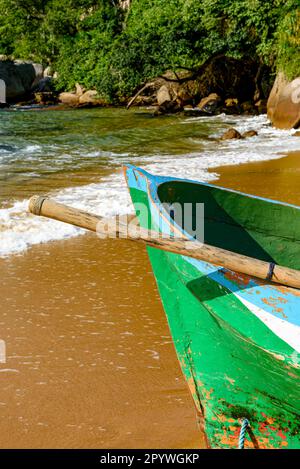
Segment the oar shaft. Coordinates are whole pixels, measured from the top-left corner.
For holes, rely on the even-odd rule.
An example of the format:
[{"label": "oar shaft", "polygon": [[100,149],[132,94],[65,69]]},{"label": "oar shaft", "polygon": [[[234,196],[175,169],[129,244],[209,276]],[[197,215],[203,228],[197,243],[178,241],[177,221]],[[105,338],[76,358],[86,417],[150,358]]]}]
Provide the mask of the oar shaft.
[{"label": "oar shaft", "polygon": [[96,232],[98,222],[103,218],[80,210],[56,202],[46,197],[37,196],[33,196],[29,201],[29,212],[36,215],[42,216],[63,222],[74,225],[81,228]]},{"label": "oar shaft", "polygon": [[[109,235],[116,237],[125,237],[130,240],[143,243],[156,248],[170,252],[190,257],[224,267],[232,271],[256,277],[265,280],[270,276],[270,263],[205,244],[180,238],[174,238],[170,237],[166,238],[159,234],[139,227],[136,222],[126,225],[122,222],[116,223],[98,216],[70,207],[57,203],[50,199],[36,196],[30,198],[29,207],[29,211],[34,214],[50,218],[67,223],[102,234]],[[272,267],[272,281],[281,284],[296,288],[300,288],[300,271],[277,265]]]}]

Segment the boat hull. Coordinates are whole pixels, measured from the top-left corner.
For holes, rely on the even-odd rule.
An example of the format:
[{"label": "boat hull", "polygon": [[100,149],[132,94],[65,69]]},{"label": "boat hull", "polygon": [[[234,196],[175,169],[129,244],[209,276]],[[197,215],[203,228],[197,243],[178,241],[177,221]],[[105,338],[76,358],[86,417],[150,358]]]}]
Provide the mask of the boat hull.
[{"label": "boat hull", "polygon": [[[178,359],[192,395],[209,448],[237,448],[242,421],[246,418],[250,423],[245,442],[245,448],[300,448],[299,426],[300,400],[300,384],[299,327],[295,320],[287,320],[286,316],[293,318],[300,310],[300,291],[270,284],[250,278],[198,260],[148,247],[149,256],[171,332]],[[156,196],[158,186],[171,178],[154,177],[136,168],[127,166],[125,172],[130,193],[142,226],[157,230],[164,231],[169,220],[160,210]],[[147,217],[143,215],[140,208],[143,204],[147,209]]]}]

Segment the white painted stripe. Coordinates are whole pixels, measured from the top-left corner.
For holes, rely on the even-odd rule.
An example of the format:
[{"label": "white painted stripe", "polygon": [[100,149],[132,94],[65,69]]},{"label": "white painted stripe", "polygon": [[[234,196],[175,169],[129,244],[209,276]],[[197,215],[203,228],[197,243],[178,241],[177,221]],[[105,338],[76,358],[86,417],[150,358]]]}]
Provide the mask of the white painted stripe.
[{"label": "white painted stripe", "polygon": [[299,353],[300,353],[300,327],[282,319],[274,316],[261,308],[253,304],[239,295],[234,293],[235,296],[257,317],[271,330],[280,338],[283,340]]}]

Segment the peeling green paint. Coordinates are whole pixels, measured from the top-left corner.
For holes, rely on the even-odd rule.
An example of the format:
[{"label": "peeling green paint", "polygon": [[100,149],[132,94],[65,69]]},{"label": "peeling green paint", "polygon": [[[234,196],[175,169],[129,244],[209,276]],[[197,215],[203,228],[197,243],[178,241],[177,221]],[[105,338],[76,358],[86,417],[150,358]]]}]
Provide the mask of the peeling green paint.
[{"label": "peeling green paint", "polygon": [[[192,395],[197,409],[203,420],[208,443],[212,448],[237,448],[241,419],[248,418],[251,426],[247,434],[245,448],[300,448],[300,369],[293,364],[294,349],[276,335],[258,318],[229,290],[201,272],[189,262],[189,258],[148,247],[147,249],[173,339],[178,358]],[[134,203],[145,203],[150,210],[147,192],[130,187],[131,196]],[[282,256],[278,243],[272,240],[277,256]],[[140,218],[141,225],[145,227],[145,220]],[[299,257],[292,262],[298,266]],[[253,215],[249,214],[250,222]],[[152,229],[157,228],[152,224]]]}]

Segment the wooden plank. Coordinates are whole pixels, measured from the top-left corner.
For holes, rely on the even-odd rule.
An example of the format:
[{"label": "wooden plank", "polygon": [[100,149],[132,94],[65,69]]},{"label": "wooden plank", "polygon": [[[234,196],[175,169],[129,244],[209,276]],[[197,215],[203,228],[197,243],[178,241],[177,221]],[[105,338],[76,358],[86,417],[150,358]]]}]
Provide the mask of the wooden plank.
[{"label": "wooden plank", "polygon": [[296,288],[300,288],[300,271],[277,265],[271,265],[270,263],[246,256],[217,247],[181,238],[165,237],[156,232],[142,228],[138,224],[132,216],[127,223],[121,217],[117,224],[115,220],[105,219],[96,215],[57,203],[50,199],[44,197],[34,196],[29,200],[29,211],[34,214],[54,219],[96,232],[101,236],[125,238],[136,242],[140,242],[159,249],[208,262],[218,266],[222,266],[230,270],[266,280],[267,278],[273,282]]}]

